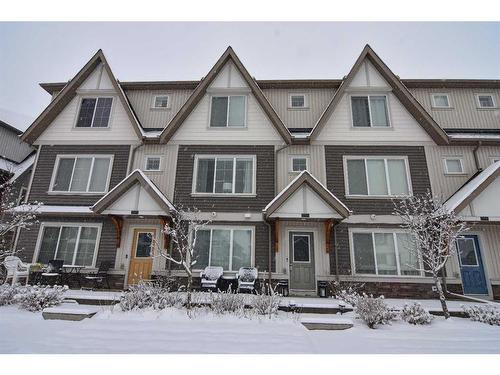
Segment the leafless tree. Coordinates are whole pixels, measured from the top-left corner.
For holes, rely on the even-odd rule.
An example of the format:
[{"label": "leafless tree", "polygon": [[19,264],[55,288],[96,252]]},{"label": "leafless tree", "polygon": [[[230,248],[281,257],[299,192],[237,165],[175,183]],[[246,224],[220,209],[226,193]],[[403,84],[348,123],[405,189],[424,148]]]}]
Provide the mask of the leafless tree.
[{"label": "leafless tree", "polygon": [[402,227],[408,231],[410,235],[408,250],[420,259],[422,266],[408,265],[420,272],[424,272],[432,276],[438,293],[444,315],[447,320],[450,315],[446,304],[446,300],[441,281],[442,273],[448,260],[457,254],[456,240],[461,237],[461,233],[468,229],[465,223],[453,212],[448,211],[440,199],[434,198],[429,192],[422,196],[414,196],[395,201],[395,214],[399,216],[402,221]]},{"label": "leafless tree", "polygon": [[198,232],[211,222],[210,221],[201,219],[201,213],[197,208],[190,209],[186,209],[182,207],[176,207],[176,211],[172,212],[170,221],[162,230],[163,234],[169,237],[171,242],[171,249],[163,248],[157,244],[154,247],[154,252],[156,257],[161,257],[181,267],[185,271],[187,278],[187,283],[186,287],[187,297],[186,306],[188,310],[191,309],[192,299],[192,290],[193,268],[197,262],[197,256],[195,253]]}]

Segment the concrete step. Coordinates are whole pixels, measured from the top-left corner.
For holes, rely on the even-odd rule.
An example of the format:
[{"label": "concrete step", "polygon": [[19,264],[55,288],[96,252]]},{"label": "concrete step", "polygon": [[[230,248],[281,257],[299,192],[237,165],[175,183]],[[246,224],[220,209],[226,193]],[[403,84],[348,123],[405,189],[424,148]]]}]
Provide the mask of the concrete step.
[{"label": "concrete step", "polygon": [[309,330],[343,330],[347,329],[352,328],[354,324],[353,324],[352,320],[343,318],[333,317],[319,317],[315,316],[313,317],[303,316],[300,320],[301,324]]},{"label": "concrete step", "polygon": [[84,319],[93,317],[98,311],[98,309],[93,307],[85,306],[80,305],[76,303],[65,303],[54,307],[46,308],[42,311],[42,315],[45,320],[59,320],[76,321],[80,321]]}]

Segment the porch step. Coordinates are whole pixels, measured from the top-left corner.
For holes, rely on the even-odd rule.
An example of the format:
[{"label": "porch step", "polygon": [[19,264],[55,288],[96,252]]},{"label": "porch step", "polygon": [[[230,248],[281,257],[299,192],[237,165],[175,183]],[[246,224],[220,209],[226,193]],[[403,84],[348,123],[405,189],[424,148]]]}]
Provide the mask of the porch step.
[{"label": "porch step", "polygon": [[82,306],[76,303],[64,303],[59,306],[54,307],[46,308],[42,311],[42,315],[45,320],[57,320],[76,321],[80,321],[86,318],[91,318],[98,312],[98,308],[93,308],[86,306]]},{"label": "porch step", "polygon": [[305,316],[300,319],[301,324],[309,330],[343,330],[348,329],[353,327],[353,322],[349,319],[333,317],[332,318],[322,317],[309,317]]}]

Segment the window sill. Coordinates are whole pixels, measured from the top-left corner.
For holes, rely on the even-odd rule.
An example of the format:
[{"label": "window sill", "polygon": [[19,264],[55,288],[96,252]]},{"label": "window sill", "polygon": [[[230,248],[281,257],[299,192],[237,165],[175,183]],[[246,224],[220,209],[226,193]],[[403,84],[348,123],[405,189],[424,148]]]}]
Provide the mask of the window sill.
[{"label": "window sill", "polygon": [[150,107],[150,110],[157,111],[167,111],[171,110],[171,107]]},{"label": "window sill", "polygon": [[66,192],[52,191],[48,191],[47,194],[50,195],[60,195],[71,196],[78,195],[76,196],[85,195],[93,196],[100,195],[98,196],[104,195],[108,192]]},{"label": "window sill", "polygon": [[88,131],[92,130],[103,131],[111,130],[111,128],[110,126],[104,127],[78,127],[74,126],[72,129],[76,131]]},{"label": "window sill", "polygon": [[234,126],[217,127],[213,127],[209,125],[208,127],[207,125],[207,130],[224,131],[232,130],[243,131],[248,130],[248,127],[246,126],[247,125],[238,127]]},{"label": "window sill", "polygon": [[144,169],[146,170],[142,170],[146,173],[159,173],[164,171],[160,169],[161,170],[150,170]]},{"label": "window sill", "polygon": [[394,129],[391,125],[387,126],[365,126],[367,127],[362,126],[358,126],[352,125],[351,128],[353,130],[367,131],[378,130],[386,130],[384,131],[394,130]]},{"label": "window sill", "polygon": [[392,195],[388,196],[372,195],[345,195],[346,200],[347,199],[388,199],[386,200],[395,199],[405,199],[407,198],[412,196],[410,195],[395,195],[397,196]]},{"label": "window sill", "polygon": [[456,108],[452,107],[439,107],[431,106],[431,109],[434,110],[453,110]]},{"label": "window sill", "polygon": [[500,107],[477,107],[476,109],[480,111],[494,111],[500,109]]},{"label": "window sill", "polygon": [[220,193],[216,194],[210,193],[191,193],[192,198],[193,197],[231,197],[238,198],[236,197],[254,198],[258,195],[255,194],[240,194]]},{"label": "window sill", "polygon": [[295,110],[302,111],[300,110],[305,111],[310,110],[310,107],[289,107],[291,106],[287,107],[288,110],[297,111]]},{"label": "window sill", "polygon": [[461,177],[468,176],[468,174],[464,172],[460,172],[462,173],[444,173],[444,176],[449,177]]}]

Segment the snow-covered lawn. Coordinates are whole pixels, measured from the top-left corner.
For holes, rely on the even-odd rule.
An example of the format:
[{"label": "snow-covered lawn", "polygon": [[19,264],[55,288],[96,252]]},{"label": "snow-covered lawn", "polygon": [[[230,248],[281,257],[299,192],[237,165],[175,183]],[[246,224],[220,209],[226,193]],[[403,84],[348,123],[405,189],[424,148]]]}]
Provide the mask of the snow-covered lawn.
[{"label": "snow-covered lawn", "polygon": [[[0,308],[0,353],[500,353],[500,328],[459,318],[452,318],[447,321],[437,316],[430,326],[413,326],[401,321],[372,330],[354,318],[352,313],[344,314],[341,318],[352,318],[355,327],[344,331],[309,331],[299,323],[300,315],[280,312],[278,316],[272,320],[256,317],[217,316],[202,309],[191,319],[187,317],[185,312],[177,309],[167,309],[161,312],[149,311],[122,312],[118,307],[98,307],[99,311],[93,318],[78,322],[43,320],[41,313],[32,313],[10,306]],[[302,316],[321,316],[312,314],[302,314]]]}]

